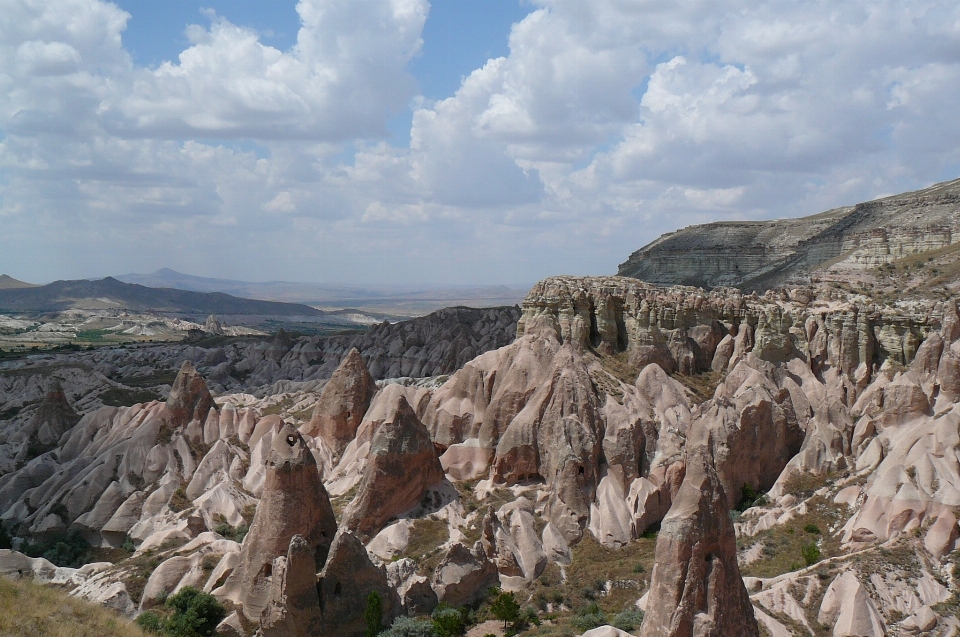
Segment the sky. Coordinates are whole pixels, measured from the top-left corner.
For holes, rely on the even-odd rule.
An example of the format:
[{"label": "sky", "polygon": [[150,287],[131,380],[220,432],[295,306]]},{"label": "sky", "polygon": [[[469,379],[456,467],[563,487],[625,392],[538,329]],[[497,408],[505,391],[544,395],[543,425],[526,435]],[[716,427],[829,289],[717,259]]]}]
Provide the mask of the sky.
[{"label": "sky", "polygon": [[796,217],[960,177],[960,4],[954,1],[634,0],[199,0],[0,0],[0,272],[31,282],[145,272],[167,267],[195,275],[237,279],[372,284],[528,284],[548,275],[612,275],[629,254],[666,232],[700,222]]}]

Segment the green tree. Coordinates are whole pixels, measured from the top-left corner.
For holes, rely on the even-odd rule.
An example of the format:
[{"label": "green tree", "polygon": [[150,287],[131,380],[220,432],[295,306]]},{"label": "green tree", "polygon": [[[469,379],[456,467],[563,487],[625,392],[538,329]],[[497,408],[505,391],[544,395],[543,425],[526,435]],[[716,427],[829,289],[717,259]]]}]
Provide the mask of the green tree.
[{"label": "green tree", "polygon": [[0,523],[0,549],[12,549],[12,540],[9,534],[4,526]]},{"label": "green tree", "polygon": [[504,628],[507,628],[508,623],[516,622],[520,616],[520,606],[512,592],[508,593],[500,592],[496,597],[491,604],[491,612],[497,619],[504,622]]},{"label": "green tree", "polygon": [[375,637],[383,630],[382,621],[382,600],[380,595],[375,590],[367,596],[367,606],[364,614],[364,618],[366,623],[366,637]]},{"label": "green tree", "polygon": [[165,606],[174,612],[163,622],[163,633],[172,637],[210,637],[215,634],[216,626],[222,621],[226,614],[224,608],[216,598],[193,587],[187,586],[166,600]]},{"label": "green tree", "polygon": [[379,635],[379,637],[439,637],[435,631],[434,625],[431,621],[404,616],[397,618],[389,629]]}]

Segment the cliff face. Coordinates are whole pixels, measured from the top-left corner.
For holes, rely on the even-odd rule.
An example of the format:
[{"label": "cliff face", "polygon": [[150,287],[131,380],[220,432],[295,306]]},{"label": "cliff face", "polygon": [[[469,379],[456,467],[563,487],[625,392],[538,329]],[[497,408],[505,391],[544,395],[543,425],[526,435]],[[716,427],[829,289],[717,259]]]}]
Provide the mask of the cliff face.
[{"label": "cliff face", "polygon": [[828,365],[852,377],[862,365],[861,382],[867,380],[872,370],[887,361],[903,365],[912,361],[919,345],[930,332],[939,328],[942,304],[932,301],[907,308],[853,303],[837,290],[826,288],[798,288],[778,294],[748,295],[734,289],[716,289],[710,292],[690,287],[659,288],[627,277],[552,277],[537,283],[525,299],[516,334],[521,338],[542,316],[558,326],[561,342],[572,342],[579,347],[592,347],[603,354],[627,353],[628,361],[639,368],[654,361],[669,373],[691,374],[711,370],[720,372],[732,366],[735,358],[751,352],[763,360],[779,363],[798,356],[808,359],[814,369]]},{"label": "cliff face", "polygon": [[925,189],[833,210],[803,218],[753,222],[723,222],[693,226],[665,235],[632,254],[619,268],[618,274],[662,285],[733,286],[750,291],[761,291],[798,277],[831,267],[859,270],[874,268],[913,254],[945,248],[960,238],[960,179]]}]

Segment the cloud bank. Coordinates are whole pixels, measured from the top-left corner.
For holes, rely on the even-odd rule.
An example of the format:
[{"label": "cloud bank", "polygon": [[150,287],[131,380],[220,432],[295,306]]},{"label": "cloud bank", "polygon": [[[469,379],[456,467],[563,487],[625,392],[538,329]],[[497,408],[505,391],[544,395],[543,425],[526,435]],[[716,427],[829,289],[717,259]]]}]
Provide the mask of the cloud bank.
[{"label": "cloud bank", "polygon": [[[151,270],[165,266],[211,276],[318,281],[482,283],[526,282],[554,273],[610,273],[633,250],[676,227],[723,218],[752,219],[807,214],[960,175],[960,7],[950,2],[642,2],[538,0],[509,33],[509,54],[467,74],[455,94],[433,103],[422,99],[407,65],[421,51],[427,0],[303,0],[296,6],[302,24],[295,45],[285,52],[263,44],[256,33],[213,14],[186,32],[190,45],[177,58],[153,68],[138,67],[124,47],[123,31],[130,16],[110,3],[93,0],[0,0],[0,269],[33,280]],[[409,146],[389,144],[389,123],[406,112],[410,119]]]}]

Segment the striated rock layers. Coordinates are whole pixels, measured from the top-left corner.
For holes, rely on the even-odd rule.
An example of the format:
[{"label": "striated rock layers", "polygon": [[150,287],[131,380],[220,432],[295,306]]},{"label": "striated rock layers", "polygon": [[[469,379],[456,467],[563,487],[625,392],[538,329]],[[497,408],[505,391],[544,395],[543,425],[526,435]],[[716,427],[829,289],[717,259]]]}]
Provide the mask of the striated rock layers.
[{"label": "striated rock layers", "polygon": [[343,514],[343,527],[355,533],[364,541],[368,541],[382,529],[386,522],[418,505],[429,487],[435,486],[444,479],[444,474],[433,443],[428,432],[402,394],[398,394],[389,409],[390,418],[379,426],[372,438],[369,455],[357,496]]},{"label": "striated rock layers", "polygon": [[225,596],[232,597],[241,605],[244,616],[250,622],[257,622],[269,601],[275,558],[287,555],[293,535],[299,535],[313,554],[314,574],[325,561],[337,528],[336,519],[313,456],[299,432],[291,425],[279,422],[274,427],[271,449],[265,460],[266,470],[265,486],[251,527],[243,542],[239,563],[225,585]]},{"label": "striated rock layers", "polygon": [[[686,475],[669,512],[663,520],[657,542],[655,563],[651,576],[651,584],[641,637],[725,637],[735,635],[742,637],[760,636],[752,604],[743,583],[737,561],[736,537],[728,512],[725,493],[712,466],[708,443],[695,450],[687,459]],[[701,430],[700,435],[709,438],[711,432]]]},{"label": "striated rock layers", "polygon": [[619,268],[619,274],[661,285],[734,286],[747,290],[763,290],[828,263],[863,269],[877,266],[908,255],[950,246],[960,238],[960,179],[924,189],[833,210],[804,218],[751,222],[722,222],[693,226],[664,235],[631,255]]},{"label": "striated rock layers", "polygon": [[310,420],[302,429],[304,434],[320,438],[336,455],[340,455],[356,434],[376,390],[376,386],[357,348],[351,348],[324,388]]}]

